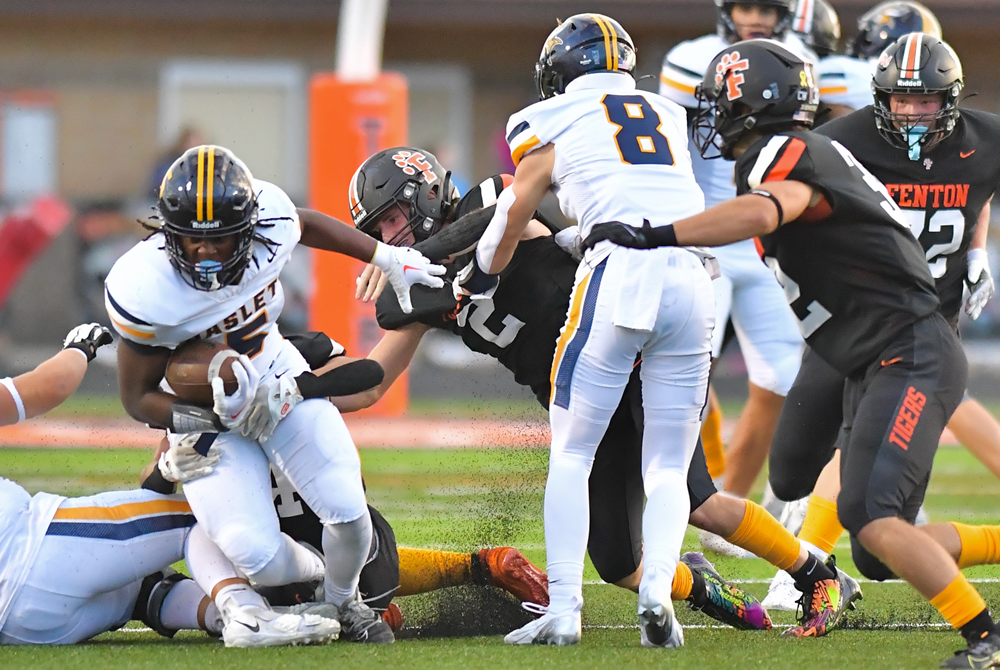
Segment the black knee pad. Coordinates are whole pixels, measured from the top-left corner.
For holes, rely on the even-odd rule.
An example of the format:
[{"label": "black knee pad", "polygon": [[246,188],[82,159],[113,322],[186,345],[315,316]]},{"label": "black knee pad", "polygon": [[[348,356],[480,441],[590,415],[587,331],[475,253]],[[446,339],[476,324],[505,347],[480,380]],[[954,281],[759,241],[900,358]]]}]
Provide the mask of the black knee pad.
[{"label": "black knee pad", "polygon": [[774,494],[779,500],[786,502],[791,502],[809,496],[816,482],[807,477],[783,476],[779,468],[772,467],[769,476],[769,483]]},{"label": "black knee pad", "polygon": [[160,617],[162,606],[169,592],[178,582],[191,579],[168,568],[163,572],[158,572],[147,576],[143,581],[133,610],[132,619],[138,620],[144,623],[161,636],[173,638],[177,631],[165,628]]},{"label": "black knee pad", "polygon": [[851,535],[852,557],[856,566],[861,574],[867,578],[876,581],[883,581],[896,578],[895,574],[883,563],[876,557],[865,549],[857,537]]}]

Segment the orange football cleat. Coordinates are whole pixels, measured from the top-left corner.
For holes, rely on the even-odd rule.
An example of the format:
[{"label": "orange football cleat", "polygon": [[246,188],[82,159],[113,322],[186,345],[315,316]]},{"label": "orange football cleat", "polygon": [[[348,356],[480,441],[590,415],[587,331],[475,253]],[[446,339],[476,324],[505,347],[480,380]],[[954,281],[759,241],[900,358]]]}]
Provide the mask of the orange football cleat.
[{"label": "orange football cleat", "polygon": [[382,618],[388,625],[394,633],[398,632],[403,626],[403,615],[399,607],[396,603],[390,603],[387,608],[382,614]]},{"label": "orange football cleat", "polygon": [[511,547],[499,547],[481,550],[473,555],[486,570],[486,583],[504,589],[523,602],[530,602],[546,608],[549,603],[548,583],[547,575],[531,563],[517,550]]}]

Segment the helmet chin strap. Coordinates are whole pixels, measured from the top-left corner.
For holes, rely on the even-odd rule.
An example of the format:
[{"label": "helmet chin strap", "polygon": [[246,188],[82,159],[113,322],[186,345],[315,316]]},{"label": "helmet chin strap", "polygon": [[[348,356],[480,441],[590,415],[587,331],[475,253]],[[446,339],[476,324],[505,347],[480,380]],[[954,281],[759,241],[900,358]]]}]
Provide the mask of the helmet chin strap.
[{"label": "helmet chin strap", "polygon": [[921,152],[921,141],[928,130],[927,126],[921,125],[915,125],[907,129],[906,134],[906,138],[908,150],[908,156],[911,161],[919,161]]}]

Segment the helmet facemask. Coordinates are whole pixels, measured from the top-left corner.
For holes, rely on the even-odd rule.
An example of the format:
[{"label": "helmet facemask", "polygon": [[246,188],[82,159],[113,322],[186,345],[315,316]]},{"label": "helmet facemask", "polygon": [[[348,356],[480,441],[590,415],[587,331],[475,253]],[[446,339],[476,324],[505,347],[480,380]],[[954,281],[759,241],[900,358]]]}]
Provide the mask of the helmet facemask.
[{"label": "helmet facemask", "polygon": [[[953,132],[959,115],[957,101],[961,86],[955,83],[948,92],[939,92],[942,100],[941,108],[935,114],[905,114],[892,112],[890,98],[894,94],[884,90],[874,89],[875,103],[874,108],[877,128],[881,136],[894,147],[906,150],[911,161],[919,160],[922,152],[928,152]],[[896,92],[897,95],[924,95],[921,91],[908,90],[904,92]]]},{"label": "helmet facemask", "polygon": [[[257,204],[254,198],[247,221],[237,227],[201,235],[191,235],[189,231],[179,232],[166,225],[162,228],[166,241],[165,249],[172,265],[186,283],[197,290],[208,291],[216,290],[225,286],[238,284],[253,255],[253,246],[257,216]],[[222,262],[209,260],[196,262],[187,260],[180,237],[215,238],[227,237],[231,235],[238,235],[236,247],[228,259]]]},{"label": "helmet facemask", "polygon": [[[355,225],[359,230],[391,246],[401,246],[412,232],[415,243],[426,239],[440,231],[450,211],[450,205],[442,204],[440,209],[441,215],[436,217],[427,215],[420,205],[420,183],[414,180],[409,180],[402,184],[388,201],[380,207],[367,214]],[[381,221],[394,209],[401,211],[408,221],[391,239],[386,239],[380,229]],[[425,197],[430,200],[438,199],[442,193],[451,193],[454,187],[451,182],[451,172],[447,170],[442,184],[432,186]]]}]

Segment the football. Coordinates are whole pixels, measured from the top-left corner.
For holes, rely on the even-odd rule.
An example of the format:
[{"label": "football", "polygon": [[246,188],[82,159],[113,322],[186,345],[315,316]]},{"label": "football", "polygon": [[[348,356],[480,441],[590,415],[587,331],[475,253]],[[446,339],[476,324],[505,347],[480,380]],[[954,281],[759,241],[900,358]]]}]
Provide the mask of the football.
[{"label": "football", "polygon": [[232,363],[239,354],[222,343],[193,340],[180,345],[173,353],[168,361],[165,378],[170,387],[179,398],[197,405],[209,407],[213,405],[212,387],[210,381],[215,368],[218,368],[218,374],[223,380],[227,395],[234,393],[239,386],[232,368]]}]

